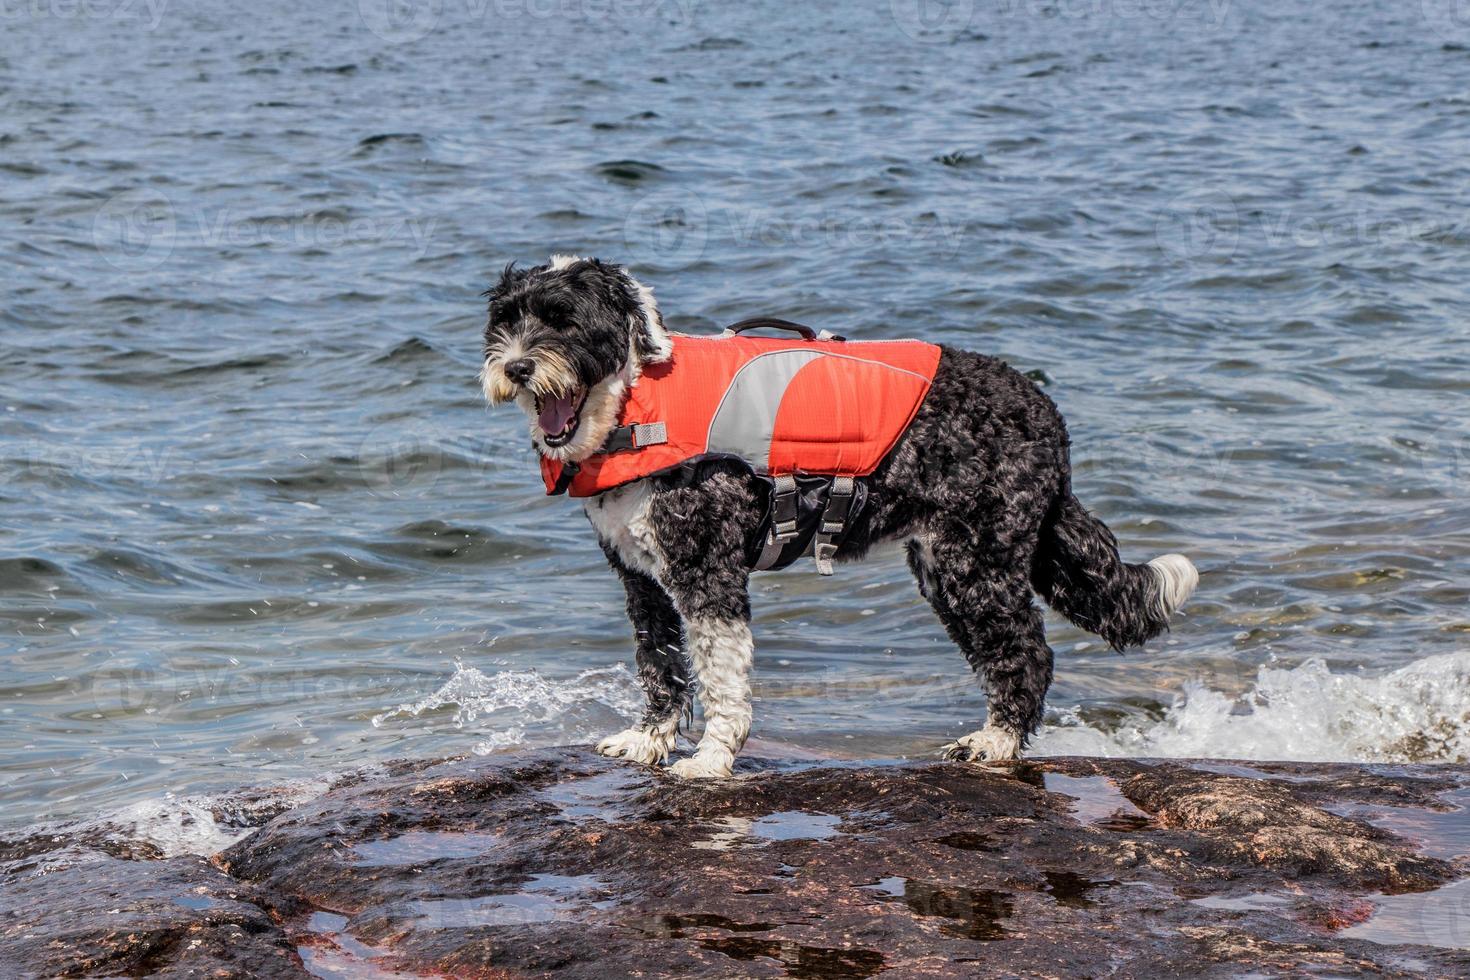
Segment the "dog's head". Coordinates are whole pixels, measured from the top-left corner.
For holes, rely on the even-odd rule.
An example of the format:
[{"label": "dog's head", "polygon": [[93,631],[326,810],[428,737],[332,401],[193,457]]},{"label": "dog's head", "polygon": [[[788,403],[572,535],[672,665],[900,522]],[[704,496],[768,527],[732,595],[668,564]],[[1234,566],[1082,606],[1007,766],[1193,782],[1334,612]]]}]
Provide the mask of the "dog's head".
[{"label": "dog's head", "polygon": [[546,265],[522,270],[509,265],[497,285],[488,291],[489,315],[484,337],[483,391],[492,405],[514,400],[529,417],[533,443],[544,456],[564,462],[580,461],[599,449],[615,425],[628,387],[635,383],[645,365],[670,359],[673,347],[650,289],[636,282],[622,267],[592,259],[557,255]]}]

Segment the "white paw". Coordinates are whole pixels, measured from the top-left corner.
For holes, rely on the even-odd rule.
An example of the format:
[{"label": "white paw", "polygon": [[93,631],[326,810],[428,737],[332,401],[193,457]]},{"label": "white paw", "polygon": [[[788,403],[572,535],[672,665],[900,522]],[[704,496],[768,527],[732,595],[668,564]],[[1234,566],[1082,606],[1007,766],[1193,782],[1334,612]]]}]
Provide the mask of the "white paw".
[{"label": "white paw", "polygon": [[732,772],[734,757],[728,750],[720,749],[711,750],[700,747],[691,757],[680,760],[669,767],[669,772],[682,778],[704,779],[711,778],[725,778],[730,776]]},{"label": "white paw", "polygon": [[1020,754],[1020,738],[1008,730],[987,725],[984,729],[969,734],[943,747],[942,752],[946,759],[965,761],[1012,761],[1018,759]]},{"label": "white paw", "polygon": [[624,759],[646,765],[665,762],[674,744],[676,734],[658,729],[631,728],[603,739],[596,747],[597,752],[606,756]]}]

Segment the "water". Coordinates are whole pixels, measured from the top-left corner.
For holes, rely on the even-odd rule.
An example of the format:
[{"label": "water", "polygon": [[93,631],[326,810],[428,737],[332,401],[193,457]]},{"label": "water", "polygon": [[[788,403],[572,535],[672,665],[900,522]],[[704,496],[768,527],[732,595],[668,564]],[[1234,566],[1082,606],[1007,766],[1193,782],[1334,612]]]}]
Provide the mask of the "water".
[{"label": "water", "polygon": [[1462,880],[1431,893],[1376,896],[1372,916],[1367,921],[1344,930],[1342,935],[1387,944],[1409,943],[1470,950],[1470,931],[1466,925],[1466,912],[1470,910],[1470,881]]},{"label": "water", "polygon": [[[299,784],[375,760],[591,739],[622,727],[638,702],[619,590],[574,506],[542,497],[516,413],[487,411],[475,383],[483,290],[501,265],[565,250],[623,260],[656,289],[674,327],[699,332],[750,314],[784,315],[864,338],[915,335],[997,353],[1044,376],[1072,424],[1079,496],[1113,525],[1131,559],[1184,550],[1204,569],[1201,593],[1167,638],[1123,659],[1063,622],[1050,627],[1060,666],[1041,750],[1359,759],[1466,758],[1470,439],[1466,433],[1470,29],[1450,3],[1343,2],[841,4],[443,0],[427,4],[36,3],[6,5],[0,45],[0,240],[8,296],[0,317],[0,825],[146,808],[243,784]],[[925,757],[983,716],[983,700],[894,555],[822,580],[805,567],[757,579],[757,735],[826,754]]]}]

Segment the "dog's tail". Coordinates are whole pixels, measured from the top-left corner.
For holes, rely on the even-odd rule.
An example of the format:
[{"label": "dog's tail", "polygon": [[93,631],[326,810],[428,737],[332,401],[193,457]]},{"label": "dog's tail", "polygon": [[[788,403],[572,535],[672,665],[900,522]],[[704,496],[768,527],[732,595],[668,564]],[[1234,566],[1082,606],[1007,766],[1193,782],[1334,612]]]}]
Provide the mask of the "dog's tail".
[{"label": "dog's tail", "polygon": [[1101,521],[1089,513],[1066,487],[1057,499],[1042,526],[1032,574],[1034,588],[1050,606],[1081,628],[1105,638],[1117,650],[1142,644],[1166,630],[1169,618],[1192,594],[1198,583],[1198,573],[1192,562],[1180,553],[1160,556],[1143,565],[1122,562],[1114,535]]}]

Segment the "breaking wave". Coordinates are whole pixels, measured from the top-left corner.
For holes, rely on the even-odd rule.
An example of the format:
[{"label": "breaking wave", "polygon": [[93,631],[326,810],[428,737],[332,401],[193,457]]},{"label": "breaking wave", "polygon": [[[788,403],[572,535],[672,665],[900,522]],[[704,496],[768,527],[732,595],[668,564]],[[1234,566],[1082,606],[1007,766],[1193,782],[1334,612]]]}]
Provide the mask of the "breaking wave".
[{"label": "breaking wave", "polygon": [[1313,659],[1291,668],[1261,667],[1251,690],[1239,697],[1224,694],[1198,681],[1188,682],[1162,719],[1104,729],[1088,724],[1074,711],[1064,713],[1058,724],[1047,726],[1034,742],[1035,754],[1153,757],[1199,757],[1312,762],[1464,762],[1470,759],[1470,652],[1432,656],[1384,674],[1331,671],[1323,660]]},{"label": "breaking wave", "polygon": [[328,790],[327,780],[299,782],[252,794],[247,799],[237,799],[228,794],[213,796],[177,797],[170,794],[161,799],[146,800],[123,807],[98,821],[97,826],[115,837],[152,844],[165,857],[192,854],[208,856],[225,849],[257,828],[279,813],[311,800]]},{"label": "breaking wave", "polygon": [[[327,779],[310,779],[211,795],[177,796],[173,793],[132,803],[90,819],[38,823],[23,834],[0,836],[0,855],[10,859],[29,853],[40,855],[56,849],[54,845],[65,841],[74,850],[168,858],[184,855],[208,856],[221,852],[279,814],[321,795],[331,787]],[[66,864],[74,859],[64,848],[52,857],[36,856],[39,865]],[[31,843],[48,840],[52,846],[36,848]]]},{"label": "breaking wave", "polygon": [[503,726],[490,731],[472,749],[480,755],[527,743],[531,739],[528,729],[543,729],[549,741],[564,741],[570,738],[587,737],[597,726],[581,732],[578,718],[599,705],[626,720],[638,717],[644,700],[635,675],[624,665],[586,670],[567,680],[552,680],[533,670],[486,673],[456,661],[456,671],[437,691],[417,701],[401,704],[372,718],[373,727],[380,728],[394,719],[413,718],[448,707],[454,707],[453,724],[459,729],[483,717],[491,724],[503,721]]}]

